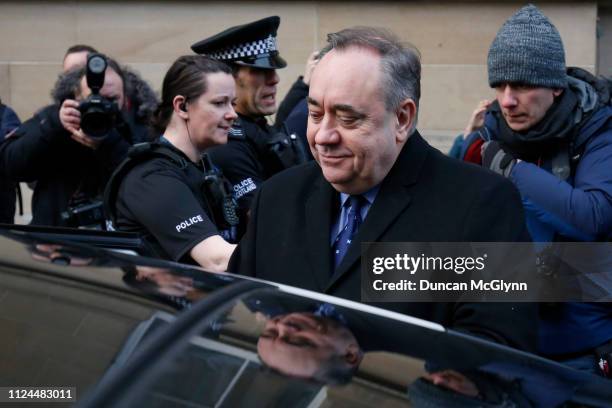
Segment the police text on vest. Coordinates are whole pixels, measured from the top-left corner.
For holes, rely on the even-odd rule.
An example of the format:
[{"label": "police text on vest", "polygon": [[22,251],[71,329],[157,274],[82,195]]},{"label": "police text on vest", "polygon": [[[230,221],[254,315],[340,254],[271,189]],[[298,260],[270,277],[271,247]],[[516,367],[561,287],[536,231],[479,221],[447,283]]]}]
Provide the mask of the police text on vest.
[{"label": "police text on vest", "polygon": [[178,232],[179,232],[196,223],[202,222],[204,221],[201,215],[197,215],[187,219],[179,224],[175,227],[177,231]]}]

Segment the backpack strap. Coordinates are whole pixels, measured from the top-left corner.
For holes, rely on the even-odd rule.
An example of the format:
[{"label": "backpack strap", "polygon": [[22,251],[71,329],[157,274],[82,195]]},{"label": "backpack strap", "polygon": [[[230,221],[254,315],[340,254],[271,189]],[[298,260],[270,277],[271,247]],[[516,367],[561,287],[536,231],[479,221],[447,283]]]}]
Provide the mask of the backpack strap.
[{"label": "backpack strap", "polygon": [[129,150],[127,157],[115,170],[111,176],[106,186],[104,193],[104,210],[107,220],[107,228],[113,231],[116,224],[116,202],[120,185],[123,180],[132,169],[138,165],[153,158],[163,158],[169,160],[181,169],[185,169],[188,164],[185,158],[174,151],[169,147],[159,143],[155,142],[153,143],[141,143],[133,145]]},{"label": "backpack strap", "polygon": [[[569,147],[569,156],[570,174],[572,178],[575,174],[577,166],[586,148],[587,143],[583,142],[577,149],[572,141]],[[612,116],[607,119],[607,120],[601,129],[607,130],[612,130]]]}]

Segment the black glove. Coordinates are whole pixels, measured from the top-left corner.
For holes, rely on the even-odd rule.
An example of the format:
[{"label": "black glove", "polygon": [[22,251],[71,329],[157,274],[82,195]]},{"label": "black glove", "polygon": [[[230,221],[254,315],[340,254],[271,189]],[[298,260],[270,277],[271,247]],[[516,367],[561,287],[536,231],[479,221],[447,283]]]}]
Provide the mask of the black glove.
[{"label": "black glove", "polygon": [[497,141],[488,141],[483,144],[481,148],[482,166],[487,168],[505,177],[509,177],[513,168],[517,161],[515,157],[503,150]]}]

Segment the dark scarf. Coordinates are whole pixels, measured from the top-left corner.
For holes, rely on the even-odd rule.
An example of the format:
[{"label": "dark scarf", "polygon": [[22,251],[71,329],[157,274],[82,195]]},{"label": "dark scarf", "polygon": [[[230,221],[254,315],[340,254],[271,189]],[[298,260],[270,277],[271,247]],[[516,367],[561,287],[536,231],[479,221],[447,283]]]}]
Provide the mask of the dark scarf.
[{"label": "dark scarf", "polygon": [[555,101],[542,120],[526,132],[522,133],[513,131],[508,125],[496,100],[492,105],[491,110],[497,117],[500,130],[499,141],[503,150],[522,160],[534,162],[541,158],[549,157],[559,151],[563,146],[567,146],[572,139],[578,127],[574,124],[575,112],[579,108],[578,100],[574,92],[567,88]]}]

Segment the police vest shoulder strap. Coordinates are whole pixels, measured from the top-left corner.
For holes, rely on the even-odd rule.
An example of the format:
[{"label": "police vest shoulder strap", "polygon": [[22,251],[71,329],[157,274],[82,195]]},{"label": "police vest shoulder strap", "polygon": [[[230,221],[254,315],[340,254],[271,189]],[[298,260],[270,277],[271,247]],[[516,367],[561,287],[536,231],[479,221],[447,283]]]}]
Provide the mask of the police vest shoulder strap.
[{"label": "police vest shoulder strap", "polygon": [[115,205],[121,183],[127,174],[137,165],[153,158],[164,158],[169,160],[182,170],[187,168],[188,164],[187,160],[169,147],[159,143],[140,143],[132,146],[128,152],[127,157],[115,170],[111,176],[106,186],[104,193],[104,209],[107,219],[116,224],[116,209]]},{"label": "police vest shoulder strap", "polygon": [[228,135],[228,139],[237,140],[246,140],[246,136],[241,122],[239,118],[237,118],[232,125],[229,131]]}]

